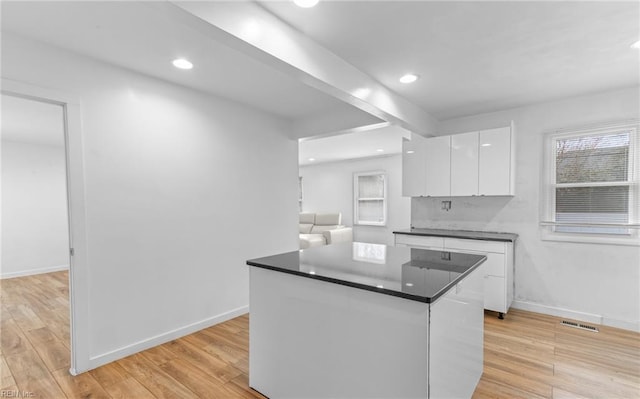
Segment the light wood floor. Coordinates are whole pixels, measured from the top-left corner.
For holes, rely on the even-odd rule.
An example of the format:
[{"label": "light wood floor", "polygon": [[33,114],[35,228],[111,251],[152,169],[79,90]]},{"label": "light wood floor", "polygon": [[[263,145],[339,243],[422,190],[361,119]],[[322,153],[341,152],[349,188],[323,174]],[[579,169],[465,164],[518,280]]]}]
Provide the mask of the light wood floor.
[{"label": "light wood floor", "polygon": [[[0,281],[1,305],[0,356],[1,386],[0,397],[32,392],[32,397],[59,398],[257,398],[263,397],[248,387],[248,314],[74,377],[68,374],[69,358],[68,273],[59,272]],[[601,326],[598,334],[559,325],[558,318],[512,309],[503,321],[488,311],[485,315],[485,350],[484,373],[473,398],[640,398],[640,334]]]}]

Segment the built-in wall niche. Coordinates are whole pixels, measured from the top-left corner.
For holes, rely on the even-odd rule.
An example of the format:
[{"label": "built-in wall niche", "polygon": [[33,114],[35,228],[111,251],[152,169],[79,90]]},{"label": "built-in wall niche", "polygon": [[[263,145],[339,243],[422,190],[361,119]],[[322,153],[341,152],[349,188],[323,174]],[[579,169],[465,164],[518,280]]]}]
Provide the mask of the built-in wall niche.
[{"label": "built-in wall niche", "polygon": [[451,135],[426,138],[413,133],[410,139],[403,139],[403,196],[414,197],[511,196],[515,195],[515,150],[514,127],[512,122],[509,126]]}]

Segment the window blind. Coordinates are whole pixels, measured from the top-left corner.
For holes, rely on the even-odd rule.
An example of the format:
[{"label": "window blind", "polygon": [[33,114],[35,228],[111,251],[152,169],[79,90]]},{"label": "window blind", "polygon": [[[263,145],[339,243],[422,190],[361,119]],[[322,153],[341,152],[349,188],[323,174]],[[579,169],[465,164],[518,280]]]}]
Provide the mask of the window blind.
[{"label": "window blind", "polygon": [[[628,229],[609,226],[630,224],[630,181],[629,177],[630,153],[630,131],[556,139],[555,166],[555,222],[559,224],[555,230],[559,232],[567,232],[609,234],[628,234]],[[599,224],[610,225],[605,227],[596,226]]]}]

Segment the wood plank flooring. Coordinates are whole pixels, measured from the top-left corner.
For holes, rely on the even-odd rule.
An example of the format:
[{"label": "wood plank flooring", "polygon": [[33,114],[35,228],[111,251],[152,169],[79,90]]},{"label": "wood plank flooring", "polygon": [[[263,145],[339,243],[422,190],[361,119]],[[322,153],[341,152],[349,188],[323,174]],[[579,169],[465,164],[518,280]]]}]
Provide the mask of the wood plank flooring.
[{"label": "wood plank flooring", "polygon": [[[248,314],[112,363],[75,377],[69,374],[69,337],[68,272],[58,272],[0,281],[0,350],[0,397],[71,398],[263,398],[248,387]],[[598,333],[580,330],[560,325],[560,318],[512,309],[503,321],[488,311],[485,315],[485,346],[484,373],[474,395],[475,399],[494,398],[640,398],[640,334],[601,326]]]}]

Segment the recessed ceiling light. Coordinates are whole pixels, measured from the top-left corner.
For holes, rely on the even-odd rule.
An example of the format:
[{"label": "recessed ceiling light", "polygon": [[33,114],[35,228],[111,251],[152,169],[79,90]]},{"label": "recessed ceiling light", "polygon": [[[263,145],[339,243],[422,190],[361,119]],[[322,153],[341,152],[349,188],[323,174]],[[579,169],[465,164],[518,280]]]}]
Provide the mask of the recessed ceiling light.
[{"label": "recessed ceiling light", "polygon": [[405,285],[408,287],[413,287],[413,283],[406,283]]},{"label": "recessed ceiling light", "polygon": [[640,49],[640,40],[636,42],[629,47],[636,49]]},{"label": "recessed ceiling light", "polygon": [[380,152],[384,152],[384,149],[378,149],[375,151]]},{"label": "recessed ceiling light", "polygon": [[408,154],[412,154],[416,152],[413,150],[409,150],[405,152]]},{"label": "recessed ceiling light", "polygon": [[405,84],[415,82],[418,78],[418,76],[414,74],[404,74],[399,80],[400,82]]},{"label": "recessed ceiling light", "polygon": [[173,64],[176,68],[188,70],[193,68],[193,64],[189,61],[185,59],[179,58],[181,59],[176,59],[172,62]]},{"label": "recessed ceiling light", "polygon": [[319,0],[293,0],[294,3],[298,6],[302,8],[309,8],[313,7],[318,4]]},{"label": "recessed ceiling light", "polygon": [[312,162],[315,161],[315,158],[308,158],[308,161]]}]

